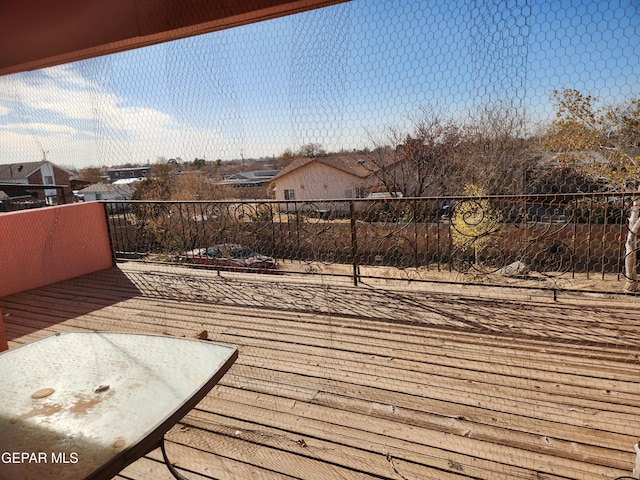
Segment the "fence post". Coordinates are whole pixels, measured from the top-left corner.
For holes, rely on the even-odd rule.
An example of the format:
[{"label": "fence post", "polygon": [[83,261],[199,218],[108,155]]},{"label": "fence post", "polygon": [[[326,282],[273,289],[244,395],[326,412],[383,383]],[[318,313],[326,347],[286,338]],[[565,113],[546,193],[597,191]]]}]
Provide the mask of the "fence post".
[{"label": "fence post", "polygon": [[[591,260],[592,236],[593,230],[593,216],[595,215],[593,203],[594,198],[592,193],[590,197],[589,207],[588,226],[587,242],[586,265],[586,278],[590,280]],[[574,264],[576,263],[574,258]]]},{"label": "fence post", "polygon": [[104,209],[105,219],[108,238],[111,251],[112,262],[112,266],[115,266],[117,262],[116,246],[114,242],[116,240],[114,237],[114,229],[112,224],[111,226],[111,221],[108,204],[106,201],[100,201]]},{"label": "fence post", "polygon": [[351,236],[352,246],[353,268],[353,276],[354,286],[358,286],[359,274],[359,260],[358,245],[356,229],[355,204],[354,200],[352,198],[350,201],[350,220]]}]

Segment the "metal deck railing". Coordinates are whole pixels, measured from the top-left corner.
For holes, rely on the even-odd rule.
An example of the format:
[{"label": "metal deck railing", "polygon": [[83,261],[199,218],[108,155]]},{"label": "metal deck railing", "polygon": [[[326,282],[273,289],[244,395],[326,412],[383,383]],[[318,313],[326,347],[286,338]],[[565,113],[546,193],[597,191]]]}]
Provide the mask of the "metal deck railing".
[{"label": "metal deck railing", "polygon": [[504,285],[523,287],[620,292],[629,278],[625,269],[625,258],[636,253],[624,245],[635,234],[630,233],[627,220],[635,197],[630,193],[575,193],[570,194],[512,195],[476,197],[445,197],[292,201],[261,200],[247,201],[127,201],[105,202],[114,257],[118,260],[138,260],[190,264],[195,267],[250,271],[244,264],[222,264],[216,260],[200,261],[206,250],[234,244],[249,247],[257,256],[272,258],[282,273],[335,275],[352,277],[355,284],[365,278],[375,278]]}]

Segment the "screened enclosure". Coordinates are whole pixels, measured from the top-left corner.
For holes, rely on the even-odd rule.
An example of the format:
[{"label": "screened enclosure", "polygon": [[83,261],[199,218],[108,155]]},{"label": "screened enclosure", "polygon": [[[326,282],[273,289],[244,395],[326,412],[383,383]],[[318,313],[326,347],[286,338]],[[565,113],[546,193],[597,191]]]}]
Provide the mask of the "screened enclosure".
[{"label": "screened enclosure", "polygon": [[[178,470],[189,478],[502,479],[631,479],[640,424],[638,374],[637,255],[640,218],[640,6],[635,1],[353,1],[41,69],[0,76],[0,166],[8,165],[0,184],[25,182],[24,193],[0,196],[4,211],[29,208],[29,183],[58,185],[57,178],[22,179],[18,167],[43,161],[65,171],[76,184],[69,200],[101,201],[114,267],[0,298],[11,348],[61,330],[130,331],[200,338],[239,346],[239,359],[207,397],[167,434],[167,449]],[[122,471],[121,479],[169,478],[156,451]],[[58,219],[42,221],[40,263],[46,269],[55,253]],[[19,241],[0,243],[0,256],[18,255],[32,239],[26,234]]]}]

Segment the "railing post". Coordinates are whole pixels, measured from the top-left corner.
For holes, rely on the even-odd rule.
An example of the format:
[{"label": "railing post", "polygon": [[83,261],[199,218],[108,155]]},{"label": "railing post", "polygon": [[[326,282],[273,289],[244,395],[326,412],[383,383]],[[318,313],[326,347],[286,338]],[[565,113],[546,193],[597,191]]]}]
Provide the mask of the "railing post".
[{"label": "railing post", "polygon": [[101,201],[104,210],[106,226],[109,243],[109,245],[111,252],[112,261],[112,265],[115,266],[117,262],[116,247],[114,243],[114,234],[113,227],[111,224],[108,205],[107,201]]},{"label": "railing post", "polygon": [[600,241],[602,251],[601,258],[601,280],[605,280],[605,269],[606,255],[607,247],[606,249],[607,241],[607,229],[608,225],[609,205],[609,200],[605,196],[605,202],[604,221],[602,235]]},{"label": "railing post", "polygon": [[353,268],[353,276],[354,286],[358,286],[359,274],[359,257],[357,236],[356,229],[355,202],[352,198],[350,201],[350,220],[351,236],[352,246]]},{"label": "railing post", "polygon": [[57,193],[57,195],[61,196],[62,200],[61,204],[66,204],[66,198],[65,194],[64,187],[56,187]]},{"label": "railing post", "polygon": [[[589,205],[588,228],[587,238],[586,261],[586,278],[590,280],[590,269],[592,241],[593,225],[593,220],[598,220],[594,218],[591,218],[595,216],[594,207],[594,199],[593,194],[590,197]],[[575,264],[575,258],[574,261]]]}]

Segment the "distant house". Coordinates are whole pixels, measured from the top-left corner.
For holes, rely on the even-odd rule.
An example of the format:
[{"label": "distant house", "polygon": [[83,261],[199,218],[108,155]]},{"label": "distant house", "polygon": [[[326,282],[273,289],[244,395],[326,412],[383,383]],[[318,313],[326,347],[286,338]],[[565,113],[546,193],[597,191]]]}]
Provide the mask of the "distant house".
[{"label": "distant house", "polygon": [[248,188],[253,187],[268,186],[276,175],[281,171],[278,170],[259,170],[255,171],[240,172],[230,176],[221,181],[220,184],[237,188]]},{"label": "distant house", "polygon": [[[275,195],[276,200],[292,200],[299,201],[318,200],[364,198],[366,188],[370,180],[371,172],[364,165],[363,160],[356,157],[346,156],[330,156],[332,157],[302,158],[296,160],[274,177]],[[289,204],[282,204],[281,208],[292,211],[296,207]],[[322,210],[322,204],[316,207]]]},{"label": "distant house", "polygon": [[138,180],[146,178],[148,174],[151,167],[149,166],[145,166],[143,167],[136,167],[116,168],[112,168],[106,169],[106,174],[109,178],[109,180],[113,183],[120,180],[131,179],[136,179]]},{"label": "distant house", "polygon": [[78,191],[77,195],[79,199],[86,202],[103,200],[108,201],[130,200],[136,188],[136,183],[130,182],[131,183],[111,184],[100,183],[91,185]]},{"label": "distant house", "polygon": [[250,198],[255,199],[264,198],[268,198],[268,188],[274,177],[278,174],[279,170],[259,170],[255,171],[249,171],[241,172],[228,176],[217,184],[223,187],[230,187],[237,191],[232,193],[226,192],[236,198]]},{"label": "distant house", "polygon": [[[3,190],[10,200],[3,200],[3,204],[10,201],[14,204],[14,208],[27,208],[35,206],[53,205],[63,203],[69,203],[73,201],[73,195],[70,181],[72,173],[48,161],[44,160],[36,162],[28,162],[0,165],[0,184],[4,185]],[[55,186],[64,186],[64,189],[52,188],[42,188],[48,185]]]}]

